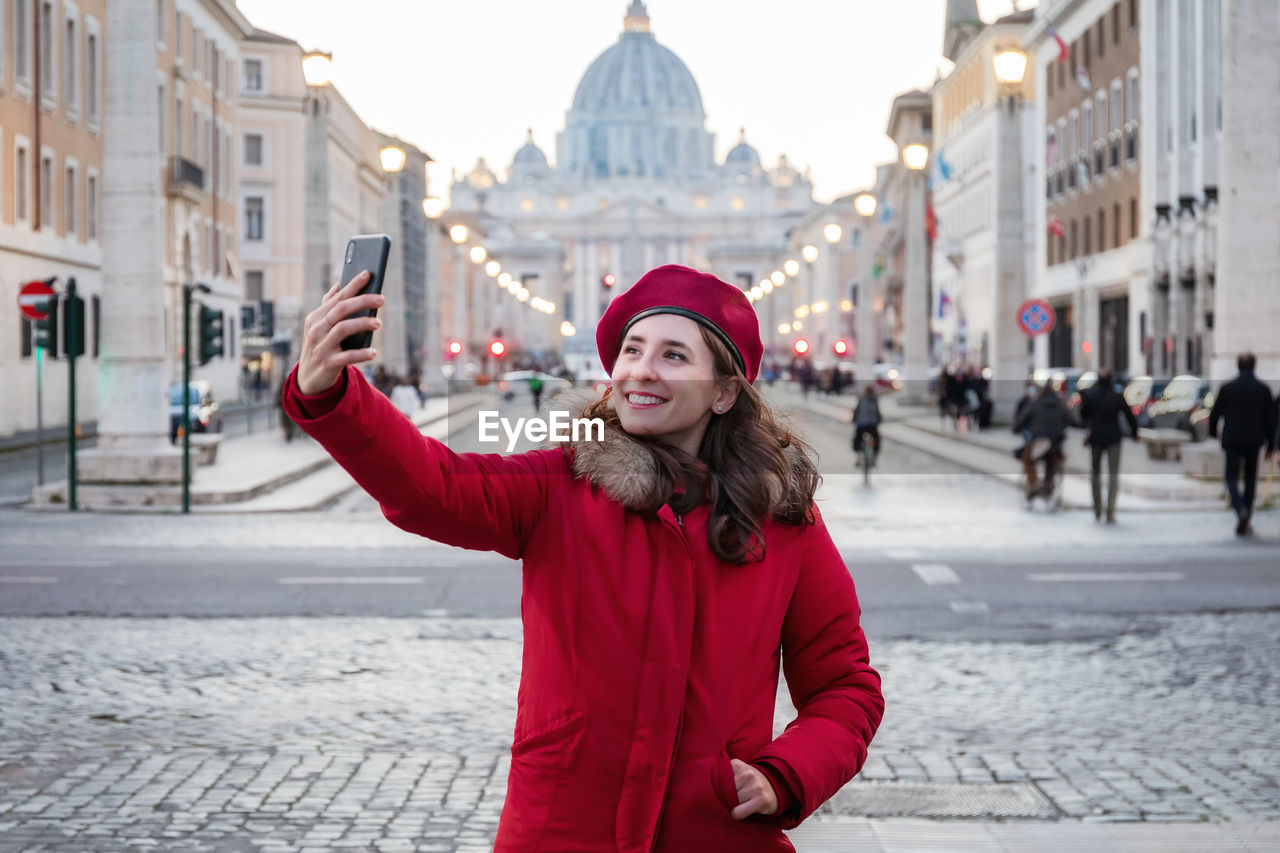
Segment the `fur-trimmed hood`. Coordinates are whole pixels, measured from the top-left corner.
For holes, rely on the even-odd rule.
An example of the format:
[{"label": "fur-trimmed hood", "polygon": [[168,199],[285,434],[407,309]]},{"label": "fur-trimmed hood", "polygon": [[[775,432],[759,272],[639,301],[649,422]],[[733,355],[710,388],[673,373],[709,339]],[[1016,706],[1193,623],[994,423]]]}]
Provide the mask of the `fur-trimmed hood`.
[{"label": "fur-trimmed hood", "polygon": [[[648,444],[632,436],[620,428],[606,424],[603,441],[583,440],[569,442],[567,446],[574,475],[585,479],[630,510],[645,509],[647,496],[658,473],[658,465]],[[592,389],[567,388],[557,392],[549,398],[545,406],[547,411],[568,411],[571,418],[588,417],[589,408],[601,400],[601,395]],[[789,494],[794,493],[794,483],[782,483],[771,477],[765,484],[770,492],[770,516],[781,510]],[[791,444],[786,450],[793,471],[799,470],[801,450]],[[607,401],[607,406],[612,410],[612,401]]]}]

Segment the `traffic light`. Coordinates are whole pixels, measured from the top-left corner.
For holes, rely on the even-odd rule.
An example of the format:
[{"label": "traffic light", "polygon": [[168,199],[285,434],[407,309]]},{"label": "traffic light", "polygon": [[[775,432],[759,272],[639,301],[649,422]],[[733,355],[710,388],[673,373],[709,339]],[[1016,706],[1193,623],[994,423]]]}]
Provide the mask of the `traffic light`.
[{"label": "traffic light", "polygon": [[84,299],[74,294],[70,294],[63,301],[64,320],[63,351],[65,356],[72,359],[82,356],[84,352],[85,331],[84,308]]},{"label": "traffic light", "polygon": [[463,346],[461,342],[455,339],[449,341],[446,348],[449,360],[458,356],[463,351]]},{"label": "traffic light", "polygon": [[496,358],[502,358],[506,351],[506,347],[503,341],[499,339],[494,339],[489,346],[489,352]]},{"label": "traffic light", "polygon": [[616,283],[616,276],[611,273],[605,273],[601,278],[601,283],[604,288],[612,288]]},{"label": "traffic light", "polygon": [[223,312],[201,304],[199,308],[199,364],[203,366],[215,357],[224,355],[223,330],[224,325]]},{"label": "traffic light", "polygon": [[833,352],[838,357],[843,357],[847,355],[849,350],[849,345],[844,339],[837,339],[833,345]]},{"label": "traffic light", "polygon": [[809,352],[810,346],[807,340],[803,338],[798,338],[793,344],[793,349],[796,355],[802,356],[807,354]]},{"label": "traffic light", "polygon": [[35,329],[34,346],[44,350],[48,358],[57,358],[58,299],[55,295],[37,303],[37,309],[45,314],[43,319],[36,320]]}]

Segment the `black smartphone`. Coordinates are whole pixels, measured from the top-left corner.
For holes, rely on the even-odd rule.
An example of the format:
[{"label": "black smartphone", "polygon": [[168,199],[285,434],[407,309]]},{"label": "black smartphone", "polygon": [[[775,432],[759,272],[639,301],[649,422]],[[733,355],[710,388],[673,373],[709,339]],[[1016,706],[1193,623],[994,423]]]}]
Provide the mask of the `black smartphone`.
[{"label": "black smartphone", "polygon": [[[378,294],[382,291],[391,243],[389,236],[382,234],[370,235],[360,235],[350,238],[345,250],[343,269],[340,281],[343,287],[360,273],[366,271],[371,272],[371,277],[359,294]],[[343,350],[363,349],[371,346],[373,331],[367,330],[345,337],[340,345]],[[365,317],[376,316],[376,309],[367,309],[354,313],[350,317]]]}]

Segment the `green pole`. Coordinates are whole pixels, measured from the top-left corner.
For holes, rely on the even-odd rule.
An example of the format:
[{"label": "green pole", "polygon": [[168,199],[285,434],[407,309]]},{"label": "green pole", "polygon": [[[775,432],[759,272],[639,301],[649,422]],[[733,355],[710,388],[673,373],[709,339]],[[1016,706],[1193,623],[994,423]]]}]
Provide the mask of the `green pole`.
[{"label": "green pole", "polygon": [[183,437],[182,482],[182,513],[190,513],[190,420],[189,407],[190,385],[190,343],[191,339],[190,326],[192,295],[192,285],[183,285],[183,343],[182,347],[183,361],[182,426]]},{"label": "green pole", "polygon": [[[68,346],[69,389],[68,414],[68,465],[69,511],[77,511],[76,432],[76,346]],[[67,286],[67,304],[64,340],[67,333],[75,335],[80,323],[80,305],[76,292],[75,278],[69,278]]]}]

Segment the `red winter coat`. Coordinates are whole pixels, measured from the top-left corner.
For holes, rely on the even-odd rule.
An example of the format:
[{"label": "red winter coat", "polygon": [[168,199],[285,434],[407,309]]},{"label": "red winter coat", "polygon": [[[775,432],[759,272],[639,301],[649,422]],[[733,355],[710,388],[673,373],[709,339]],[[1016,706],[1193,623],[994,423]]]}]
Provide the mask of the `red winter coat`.
[{"label": "red winter coat", "polygon": [[[635,484],[653,474],[652,458],[642,445],[618,431],[600,441],[515,455],[455,454],[440,442],[425,437],[354,369],[348,368],[338,390],[303,399],[292,376],[285,391],[285,409],[376,499],[391,523],[434,540],[523,560],[523,662],[508,788],[495,848],[500,853],[611,851],[626,853],[746,853],[793,850],[782,830],[794,827],[856,774],[884,711],[879,678],[870,666],[853,581],[821,520],[811,527],[765,524],[766,560],[737,566],[716,559],[706,542],[709,503],[679,519],[667,505],[654,514],[627,508],[639,499]],[[784,783],[793,807],[786,813],[737,821],[729,813],[737,802],[730,757],[765,767]],[[775,740],[773,718],[780,660],[799,717]]]}]

